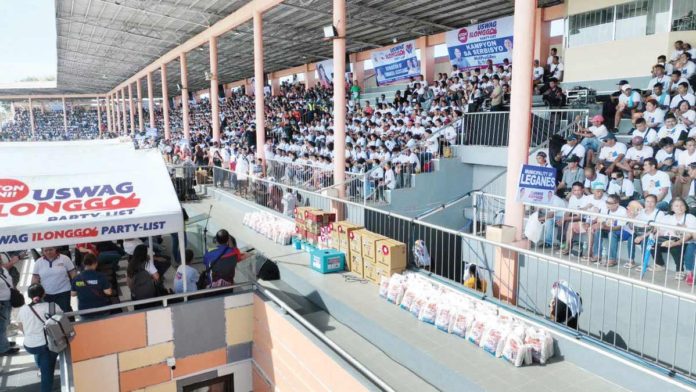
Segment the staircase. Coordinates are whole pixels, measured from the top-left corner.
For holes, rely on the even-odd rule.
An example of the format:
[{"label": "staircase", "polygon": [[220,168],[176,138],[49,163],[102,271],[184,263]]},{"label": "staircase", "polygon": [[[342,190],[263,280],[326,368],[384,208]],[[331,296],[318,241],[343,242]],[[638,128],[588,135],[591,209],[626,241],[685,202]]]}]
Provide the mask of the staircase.
[{"label": "staircase", "polygon": [[387,101],[391,102],[394,98],[396,91],[399,90],[403,93],[407,86],[406,84],[393,84],[395,85],[390,85],[375,87],[366,88],[361,95],[360,101],[364,103],[364,101],[369,101],[371,105],[375,105],[376,99],[380,97],[383,93]]}]

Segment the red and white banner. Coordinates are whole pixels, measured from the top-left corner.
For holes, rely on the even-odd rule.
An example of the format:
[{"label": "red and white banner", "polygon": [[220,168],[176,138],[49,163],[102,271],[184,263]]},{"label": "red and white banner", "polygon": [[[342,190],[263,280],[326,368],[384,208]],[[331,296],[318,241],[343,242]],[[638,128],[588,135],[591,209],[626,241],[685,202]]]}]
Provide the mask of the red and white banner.
[{"label": "red and white banner", "polygon": [[88,242],[143,237],[178,232],[183,229],[181,209],[166,168],[160,154],[155,150],[134,150],[132,142],[104,141],[91,142],[0,143],[0,215],[0,251],[5,251]]}]

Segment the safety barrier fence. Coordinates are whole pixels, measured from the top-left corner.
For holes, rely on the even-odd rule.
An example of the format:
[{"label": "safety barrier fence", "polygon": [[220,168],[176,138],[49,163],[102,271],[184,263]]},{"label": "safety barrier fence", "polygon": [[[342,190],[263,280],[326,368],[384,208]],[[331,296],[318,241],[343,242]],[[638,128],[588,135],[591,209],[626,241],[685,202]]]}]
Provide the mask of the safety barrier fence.
[{"label": "safety barrier fence", "polygon": [[214,173],[213,167],[205,166],[198,166],[190,162],[186,162],[182,164],[167,164],[168,171],[178,197],[180,201],[198,200],[198,195],[204,191],[203,186],[219,182],[226,180],[222,177],[223,173]]},{"label": "safety barrier fence", "polygon": [[[550,290],[556,282],[564,281],[580,294],[583,303],[576,324],[557,326],[581,339],[687,383],[696,382],[693,352],[696,348],[696,295],[690,290],[686,290],[664,283],[664,276],[655,271],[642,280],[637,274],[616,273],[612,268],[598,267],[571,259],[534,247],[530,248],[514,243],[503,243],[376,208],[330,196],[288,187],[287,191],[302,195],[302,204],[336,212],[338,217],[363,226],[371,231],[405,243],[408,250],[408,263],[452,284],[461,285],[470,264],[476,265],[481,279],[488,282],[485,297],[514,308],[528,316],[549,321],[552,315],[549,305],[552,299]],[[430,262],[427,266],[419,263],[422,258],[416,258],[412,250],[417,240],[427,246]],[[282,186],[262,179],[253,179],[268,188]],[[268,207],[263,201],[257,205]],[[286,215],[292,220],[292,212]]]},{"label": "safety barrier fence", "polygon": [[[456,145],[475,145],[495,147],[505,147],[509,145],[510,123],[510,112],[476,112],[472,113],[465,113],[458,124]],[[531,122],[530,149],[543,145],[554,135],[566,136],[581,126],[587,127],[589,110],[585,109],[533,109]]]}]

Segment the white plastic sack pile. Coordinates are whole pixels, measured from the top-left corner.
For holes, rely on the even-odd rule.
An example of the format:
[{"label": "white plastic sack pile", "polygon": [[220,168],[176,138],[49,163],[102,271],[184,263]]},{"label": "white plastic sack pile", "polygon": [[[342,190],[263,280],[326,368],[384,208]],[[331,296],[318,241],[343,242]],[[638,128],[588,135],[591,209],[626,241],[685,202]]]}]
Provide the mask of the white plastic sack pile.
[{"label": "white plastic sack pile", "polygon": [[503,358],[517,367],[527,364],[538,363],[545,364],[554,354],[552,334],[547,330],[529,326],[509,313],[490,303],[469,297],[445,285],[438,284],[418,274],[408,273],[402,274],[395,274],[390,277],[382,277],[379,286],[379,295],[415,316],[421,321],[435,325],[439,330],[459,336],[475,344],[496,357]]},{"label": "white plastic sack pile", "polygon": [[295,230],[293,223],[284,219],[281,219],[269,213],[263,212],[251,212],[245,214],[243,218],[243,224],[249,227],[253,230],[263,235],[267,238],[277,243],[284,245],[289,245]]}]

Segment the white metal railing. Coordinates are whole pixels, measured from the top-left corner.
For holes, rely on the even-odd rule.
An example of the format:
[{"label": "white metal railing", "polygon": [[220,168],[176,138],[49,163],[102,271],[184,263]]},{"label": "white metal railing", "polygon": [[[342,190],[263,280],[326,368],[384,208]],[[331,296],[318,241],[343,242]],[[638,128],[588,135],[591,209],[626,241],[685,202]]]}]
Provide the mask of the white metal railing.
[{"label": "white metal railing", "polygon": [[[622,352],[628,358],[693,385],[696,368],[693,357],[680,353],[680,347],[693,347],[696,343],[696,324],[691,322],[686,324],[682,321],[696,319],[696,295],[690,290],[686,290],[628,274],[620,274],[609,268],[599,268],[535,248],[529,249],[510,243],[502,243],[373,207],[326,195],[307,192],[308,205],[337,212],[338,216],[363,226],[371,231],[405,243],[410,250],[417,239],[423,241],[429,250],[431,264],[426,268],[427,272],[460,285],[468,265],[472,263],[476,264],[482,277],[491,283],[485,295],[491,300],[516,309],[527,316],[549,320],[549,290],[554,283],[564,279],[582,294],[584,310],[576,326],[570,329],[578,338]],[[501,252],[507,254],[511,264],[496,268],[496,256]],[[414,255],[408,252],[409,265],[415,265]],[[669,333],[670,338],[660,338],[664,333]],[[651,328],[657,328],[660,333],[653,333]],[[496,200],[504,199],[497,196],[490,197]],[[668,302],[671,306],[659,306]]]}]

